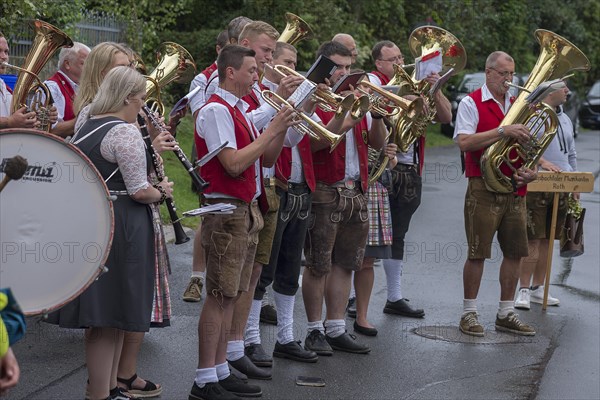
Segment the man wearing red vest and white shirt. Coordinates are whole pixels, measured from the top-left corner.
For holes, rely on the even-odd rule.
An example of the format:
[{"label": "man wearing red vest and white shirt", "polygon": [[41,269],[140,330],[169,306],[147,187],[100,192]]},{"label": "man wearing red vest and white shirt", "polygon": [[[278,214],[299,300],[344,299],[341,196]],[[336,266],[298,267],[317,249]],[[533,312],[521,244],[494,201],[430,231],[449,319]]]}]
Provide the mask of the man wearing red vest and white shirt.
[{"label": "man wearing red vest and white shirt", "polygon": [[[26,108],[24,107],[11,114],[12,91],[0,77],[0,129],[7,128],[34,128],[38,125],[35,112],[26,112]],[[1,31],[0,34],[0,74],[5,74],[6,68],[2,64],[9,61],[9,50],[8,43]]]},{"label": "man wearing red vest and white shirt", "polygon": [[465,156],[465,174],[469,180],[465,199],[464,214],[468,246],[468,253],[463,272],[464,298],[464,308],[460,323],[460,329],[463,333],[474,336],[484,336],[484,329],[478,318],[476,301],[482,277],[485,258],[491,258],[492,241],[496,232],[503,256],[499,276],[501,290],[499,306],[495,324],[496,330],[530,336],[535,335],[535,329],[520,320],[514,310],[514,299],[518,278],[521,258],[528,255],[525,196],[527,183],[536,179],[536,172],[529,169],[520,169],[514,176],[517,192],[504,194],[488,191],[482,178],[480,167],[480,157],[486,148],[505,137],[509,137],[520,143],[529,142],[529,130],[522,124],[500,126],[511,104],[511,97],[505,82],[511,82],[515,68],[514,59],[504,52],[497,51],[490,54],[486,61],[486,81],[483,87],[475,91],[461,101],[457,113],[454,139]]},{"label": "man wearing red vest and white shirt", "polygon": [[[316,362],[318,358],[316,353],[306,350],[294,339],[293,324],[293,316],[295,299],[301,267],[302,247],[306,234],[312,196],[315,186],[310,139],[306,134],[295,146],[289,147],[285,144],[275,166],[274,173],[277,181],[276,190],[280,203],[269,261],[263,268],[255,291],[244,339],[246,355],[257,365],[267,366],[272,360],[262,348],[259,325],[262,303],[267,288],[272,282],[277,314],[277,336],[273,356],[304,362]],[[273,65],[284,65],[295,70],[297,55],[296,49],[290,44],[277,42],[273,58]],[[271,70],[267,69],[262,83],[275,92],[282,77]]]},{"label": "man wearing red vest and white shirt", "polygon": [[259,77],[253,50],[233,45],[224,48],[218,58],[220,86],[198,113],[196,142],[199,158],[228,141],[227,147],[203,167],[203,176],[210,184],[204,193],[208,203],[229,203],[237,207],[232,214],[210,215],[203,217],[201,235],[207,262],[207,296],[201,313],[198,327],[199,341],[199,360],[195,381],[189,399],[232,398],[231,393],[255,396],[261,396],[261,387],[246,384],[231,374],[226,360],[227,348],[223,338],[230,329],[235,303],[240,294],[248,289],[259,231],[264,223],[256,201],[261,191],[260,179],[261,157],[265,157],[265,163],[274,163],[274,155],[279,153],[288,126],[293,125],[294,112],[286,107],[275,116],[267,129],[261,135],[246,114],[247,103],[241,100],[251,89]]},{"label": "man wearing red vest and white shirt", "polygon": [[[308,231],[305,242],[306,267],[303,274],[302,291],[308,322],[308,333],[304,346],[320,355],[332,355],[332,349],[354,353],[366,354],[371,349],[357,342],[354,336],[347,333],[344,319],[345,309],[350,289],[352,272],[361,268],[368,231],[368,214],[366,196],[368,177],[367,142],[375,149],[381,148],[385,140],[385,126],[380,116],[367,116],[357,121],[352,121],[353,128],[347,131],[341,143],[331,152],[327,141],[311,139],[313,151],[313,164],[316,182]],[[326,42],[318,49],[317,56],[326,56],[337,64],[337,69],[330,79],[331,86],[350,71],[352,54],[346,47],[336,42]],[[333,113],[326,113],[317,108],[316,113],[326,125],[333,119]],[[327,314],[325,326],[321,320],[323,299],[326,300]],[[351,125],[341,131],[346,131]]]},{"label": "man wearing red vest and white shirt", "polygon": [[[392,187],[389,192],[390,210],[392,218],[392,258],[382,260],[386,276],[387,292],[387,300],[383,310],[385,314],[399,315],[407,317],[422,318],[425,314],[423,309],[412,307],[402,295],[402,272],[404,265],[404,255],[405,239],[411,220],[421,203],[422,185],[421,173],[424,163],[425,136],[414,142],[406,153],[398,152],[396,156],[397,164],[391,171],[392,179]],[[372,54],[377,70],[368,75],[371,82],[380,86],[388,84],[394,75],[394,64],[403,65],[404,59],[400,50],[392,41],[380,41],[373,47]],[[436,121],[446,123],[451,121],[452,116],[450,103],[440,90],[435,93]],[[424,79],[432,85],[441,77],[436,73],[432,73]]]},{"label": "man wearing red vest and white shirt", "polygon": [[74,99],[78,90],[78,86],[85,60],[90,51],[89,47],[79,42],[74,42],[73,46],[69,48],[62,48],[59,54],[58,71],[44,82],[47,86],[51,94],[58,112],[58,118],[57,123],[51,128],[51,133],[63,137],[72,136],[74,132],[75,120],[75,116],[73,108]]}]

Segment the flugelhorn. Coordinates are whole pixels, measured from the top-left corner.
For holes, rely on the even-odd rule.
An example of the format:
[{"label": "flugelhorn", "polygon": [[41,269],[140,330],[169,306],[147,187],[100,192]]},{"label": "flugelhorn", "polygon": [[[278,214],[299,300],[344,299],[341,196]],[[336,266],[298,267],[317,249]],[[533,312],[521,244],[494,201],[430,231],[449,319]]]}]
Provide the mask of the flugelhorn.
[{"label": "flugelhorn", "polygon": [[192,80],[196,73],[196,66],[193,58],[185,48],[176,43],[170,42],[164,42],[160,46],[156,53],[158,62],[157,66],[150,74],[146,76],[147,80],[146,88],[147,96],[146,103],[152,111],[158,111],[162,116],[164,113],[164,105],[161,98],[161,89],[172,82],[183,83],[188,83]]},{"label": "flugelhorn", "polygon": [[296,115],[302,122],[306,123],[306,126],[301,124],[295,125],[293,126],[300,134],[305,135],[307,134],[317,140],[321,140],[321,138],[325,138],[330,144],[330,151],[333,151],[342,140],[345,135],[338,135],[331,132],[313,120],[302,112],[296,109],[282,97],[269,90],[265,90],[261,92],[262,98],[277,111],[280,111],[284,105],[294,109]]},{"label": "flugelhorn", "polygon": [[[535,34],[541,48],[539,57],[524,87],[502,121],[500,126],[523,124],[531,129],[529,142],[523,145],[509,137],[505,137],[488,147],[480,158],[480,165],[483,179],[488,190],[499,193],[511,193],[516,190],[513,174],[520,168],[533,168],[556,134],[558,123],[558,118],[555,111],[549,106],[543,103],[531,104],[527,99],[528,95],[541,84],[546,81],[563,77],[570,71],[579,70],[589,70],[591,64],[584,53],[566,39],[550,31],[538,29]],[[539,130],[542,136],[537,136]]]},{"label": "flugelhorn", "polygon": [[40,129],[46,131],[50,131],[50,127],[48,115],[51,98],[49,90],[41,81],[38,75],[44,66],[60,47],[72,47],[73,43],[69,36],[57,28],[50,24],[40,20],[35,20],[30,23],[31,28],[36,32],[30,49],[22,66],[18,67],[8,64],[6,65],[20,71],[14,88],[11,109],[11,114],[25,106],[31,111],[35,111],[41,124]]},{"label": "flugelhorn", "polygon": [[[365,99],[357,99],[352,93],[345,96],[341,96],[335,93],[330,89],[323,90],[318,87],[313,94],[313,99],[322,110],[328,112],[333,112],[336,118],[342,118],[348,111],[353,119],[360,119],[368,109],[368,105]],[[298,76],[309,82],[313,85],[316,85],[306,79],[306,78],[296,71],[284,65],[277,65],[273,66],[268,66],[283,77],[290,75]]]}]

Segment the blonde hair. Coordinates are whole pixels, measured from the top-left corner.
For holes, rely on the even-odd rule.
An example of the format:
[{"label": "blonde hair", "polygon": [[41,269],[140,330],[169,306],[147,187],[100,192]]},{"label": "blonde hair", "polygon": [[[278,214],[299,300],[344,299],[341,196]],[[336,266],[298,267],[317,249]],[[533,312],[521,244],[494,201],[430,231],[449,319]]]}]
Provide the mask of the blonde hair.
[{"label": "blonde hair", "polygon": [[111,68],[116,54],[121,53],[127,55],[127,51],[123,47],[116,43],[112,42],[104,42],[95,46],[91,51],[85,61],[79,85],[79,90],[74,102],[74,110],[76,115],[87,105],[93,100],[103,79],[103,75]]},{"label": "blonde hair", "polygon": [[110,70],[101,84],[96,95],[90,105],[90,115],[100,115],[119,111],[124,105],[127,98],[145,92],[146,82],[146,78],[138,72],[129,67],[123,66],[119,66]]},{"label": "blonde hair", "polygon": [[238,40],[238,44],[244,39],[253,39],[262,34],[266,35],[272,39],[277,40],[280,35],[278,31],[268,23],[261,21],[254,21],[249,23],[245,26],[240,34]]}]

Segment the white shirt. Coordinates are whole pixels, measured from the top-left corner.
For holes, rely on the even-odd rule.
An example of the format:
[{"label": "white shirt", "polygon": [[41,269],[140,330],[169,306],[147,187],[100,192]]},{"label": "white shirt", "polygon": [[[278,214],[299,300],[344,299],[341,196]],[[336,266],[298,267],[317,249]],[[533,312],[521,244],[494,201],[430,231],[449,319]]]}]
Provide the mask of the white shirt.
[{"label": "white shirt", "polygon": [[378,86],[379,87],[383,86],[383,84],[378,76],[372,73],[367,73],[367,76],[370,82]]},{"label": "white shirt", "polygon": [[[57,83],[48,79],[44,83],[48,88],[54,101],[56,107],[58,112],[58,117],[57,122],[63,122],[64,118],[66,102],[64,97]],[[73,81],[65,74],[59,70],[59,72],[66,81],[70,84],[76,94],[78,91],[79,85]]]},{"label": "white shirt", "polygon": [[[252,89],[260,104],[260,107],[250,112],[247,117],[253,122],[258,131],[262,131],[274,116],[276,114],[276,110],[264,101],[261,96],[261,90],[257,83],[255,83]],[[219,88],[218,70],[217,69],[209,79],[205,97],[207,101],[214,92]]]},{"label": "white shirt", "polygon": [[0,77],[0,117],[9,117],[11,114],[10,110],[11,106],[12,98],[12,94],[8,90],[4,81]]},{"label": "white shirt", "polygon": [[[190,92],[197,87],[201,87],[199,91],[195,96],[190,99],[189,107],[192,112],[192,115],[204,105],[208,99],[209,96],[206,95],[207,84],[209,80],[204,73],[199,73],[201,74],[196,75],[190,85]],[[216,69],[211,76],[215,75],[218,82],[218,73]]]},{"label": "white shirt", "polygon": [[[472,134],[476,133],[477,128],[479,121],[479,114],[474,100],[469,96],[465,96],[459,104],[455,124],[454,141],[457,142],[459,134]],[[508,91],[505,95],[504,105],[502,104],[495,99],[489,90],[486,84],[481,87],[482,93],[482,103],[491,99],[498,105],[505,116],[511,105],[510,99],[511,95]]]},{"label": "white shirt", "polygon": [[[346,144],[345,171],[345,180],[351,179],[356,180],[360,179],[360,166],[357,148],[355,141],[354,132],[354,128],[353,128],[346,132],[345,138]],[[367,128],[370,132],[372,124],[372,118],[369,112],[366,116],[367,120]]]},{"label": "white shirt", "polygon": [[[224,105],[214,102],[206,105],[200,112],[196,120],[196,129],[200,137],[205,140],[209,152],[214,150],[226,141],[230,142],[225,147],[237,150],[237,143],[235,135],[235,126],[234,121],[228,109]],[[249,127],[253,124],[246,112],[249,106],[247,103],[233,94],[217,86],[215,93],[228,103],[232,107],[236,107],[244,116]],[[254,164],[256,179],[256,192],[253,199],[258,198],[261,192],[260,171],[260,162],[258,158]],[[204,196],[211,198],[224,197],[231,198],[232,196],[221,193],[211,193]],[[251,132],[256,140],[255,132]]]}]

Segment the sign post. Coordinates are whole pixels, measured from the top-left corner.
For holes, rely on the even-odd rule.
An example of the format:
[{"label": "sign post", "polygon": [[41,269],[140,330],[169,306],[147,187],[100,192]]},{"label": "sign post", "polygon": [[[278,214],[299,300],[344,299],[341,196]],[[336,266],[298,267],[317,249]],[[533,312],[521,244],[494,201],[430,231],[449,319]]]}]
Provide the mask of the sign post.
[{"label": "sign post", "polygon": [[527,190],[531,192],[550,192],[554,193],[551,225],[549,236],[549,242],[547,258],[543,303],[542,310],[546,311],[549,290],[549,286],[553,253],[553,248],[556,229],[557,218],[559,198],[559,193],[585,193],[592,192],[594,187],[594,178],[592,173],[586,172],[538,172],[538,178],[527,185]]}]

